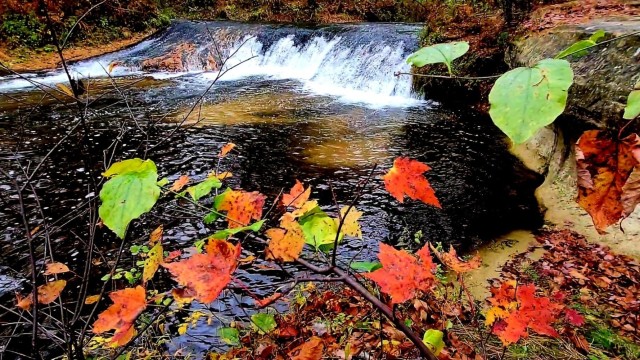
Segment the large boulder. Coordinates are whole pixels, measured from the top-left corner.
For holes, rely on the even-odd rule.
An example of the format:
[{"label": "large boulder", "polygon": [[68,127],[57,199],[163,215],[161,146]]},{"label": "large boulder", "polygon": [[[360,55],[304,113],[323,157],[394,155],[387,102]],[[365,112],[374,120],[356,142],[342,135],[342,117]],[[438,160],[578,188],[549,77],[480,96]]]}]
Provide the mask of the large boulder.
[{"label": "large boulder", "polygon": [[540,33],[531,34],[517,42],[511,61],[514,66],[531,65],[543,58],[552,57],[576,41],[587,38],[598,29],[606,30],[607,36],[604,41],[617,37],[624,37],[592,49],[586,56],[569,58],[575,73],[574,84],[571,88],[566,112],[552,125],[543,129],[526,143],[512,147],[512,152],[530,168],[545,176],[545,183],[537,189],[536,194],[541,206],[545,211],[545,222],[556,227],[571,229],[584,235],[590,240],[610,246],[616,251],[640,258],[640,248],[636,245],[640,230],[640,210],[634,213],[619,226],[611,226],[605,235],[597,234],[590,217],[575,201],[577,194],[577,186],[575,160],[575,142],[583,131],[589,129],[617,129],[627,122],[621,116],[630,91],[640,78],[640,36],[631,34],[640,31],[640,20],[600,20],[581,25],[564,26]]}]

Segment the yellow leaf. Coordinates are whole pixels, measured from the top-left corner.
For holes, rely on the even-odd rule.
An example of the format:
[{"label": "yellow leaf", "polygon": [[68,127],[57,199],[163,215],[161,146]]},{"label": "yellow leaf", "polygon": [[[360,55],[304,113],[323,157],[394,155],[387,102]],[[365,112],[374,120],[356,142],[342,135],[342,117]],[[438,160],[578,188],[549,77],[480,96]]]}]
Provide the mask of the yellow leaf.
[{"label": "yellow leaf", "polygon": [[179,335],[183,335],[187,332],[188,326],[188,324],[186,323],[180,324],[178,331]]},{"label": "yellow leaf", "polygon": [[100,299],[100,295],[94,295],[86,297],[85,302],[83,302],[87,305],[90,305],[95,303]]},{"label": "yellow leaf", "polygon": [[70,269],[65,264],[57,262],[53,262],[55,263],[50,263],[46,264],[46,269],[44,273],[44,275],[51,275],[65,273],[70,271]]},{"label": "yellow leaf", "polygon": [[63,84],[56,84],[56,87],[65,94],[71,97],[75,98],[75,96],[72,90],[67,86]]},{"label": "yellow leaf", "polygon": [[234,175],[230,172],[227,171],[217,174],[214,173],[210,175],[212,175],[222,181],[226,179],[230,178]]},{"label": "yellow leaf", "polygon": [[318,202],[316,200],[312,200],[306,202],[298,209],[290,213],[295,218],[297,218],[314,209],[314,208],[318,206]]},{"label": "yellow leaf", "polygon": [[144,284],[149,280],[152,279],[157,270],[159,266],[163,261],[163,250],[162,245],[159,241],[148,253],[148,257],[145,261],[142,278]]},{"label": "yellow leaf", "polygon": [[[343,225],[341,230],[345,235],[360,238],[362,238],[362,231],[359,223],[358,222],[363,213],[359,211],[354,207],[351,208],[347,214],[348,207],[346,206],[340,210],[341,217],[343,220]],[[340,219],[335,219],[337,227],[338,225],[339,227]]]},{"label": "yellow leaf", "polygon": [[152,246],[161,240],[163,235],[163,225],[159,225],[150,235],[149,244]]},{"label": "yellow leaf", "polygon": [[510,313],[506,310],[500,307],[491,307],[487,312],[485,316],[485,324],[488,326],[492,325],[495,321],[497,319],[502,319],[508,317]]}]

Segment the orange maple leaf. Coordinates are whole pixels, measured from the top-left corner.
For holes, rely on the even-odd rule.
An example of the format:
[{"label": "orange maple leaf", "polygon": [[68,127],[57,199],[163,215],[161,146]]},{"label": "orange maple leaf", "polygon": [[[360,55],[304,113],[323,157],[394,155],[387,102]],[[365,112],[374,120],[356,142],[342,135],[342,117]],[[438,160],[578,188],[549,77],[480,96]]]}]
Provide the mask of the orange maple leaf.
[{"label": "orange maple leaf", "polygon": [[283,194],[282,199],[282,203],[285,207],[292,206],[298,209],[302,207],[309,198],[311,193],[311,185],[305,190],[303,185],[300,181],[296,180],[296,184],[292,188],[288,194]]},{"label": "orange maple leaf", "polygon": [[162,240],[163,234],[163,225],[159,225],[150,235],[149,240],[149,244],[152,246],[156,244],[158,242]]},{"label": "orange maple leaf", "polygon": [[313,336],[306,342],[300,345],[289,352],[289,357],[293,360],[321,360],[323,355],[324,345],[321,338]]},{"label": "orange maple leaf", "polygon": [[69,272],[70,270],[67,265],[58,262],[55,262],[51,263],[47,263],[46,265],[46,269],[44,273],[44,275],[52,275],[64,273]]},{"label": "orange maple leaf", "polygon": [[236,145],[233,143],[227,143],[222,147],[220,152],[218,156],[221,158],[224,158],[231,150],[235,148]]},{"label": "orange maple leaf", "polygon": [[417,257],[403,250],[397,250],[390,246],[380,242],[380,251],[378,257],[383,267],[371,273],[363,275],[378,284],[383,292],[391,296],[391,304],[401,303],[413,298],[416,294],[417,290],[430,291],[434,284],[435,280],[433,272],[435,268],[430,253],[428,244],[416,253]]},{"label": "orange maple leaf", "polygon": [[640,177],[634,169],[638,163],[633,154],[634,144],[627,141],[621,141],[613,138],[603,131],[592,130],[584,132],[577,143],[576,156],[578,172],[578,204],[589,213],[598,232],[602,234],[607,227],[630,215],[640,201]]},{"label": "orange maple leaf", "polygon": [[210,303],[215,300],[232,279],[232,275],[238,264],[238,260],[241,253],[241,248],[240,244],[234,245],[225,240],[211,239],[208,243],[205,248],[206,253],[193,255],[189,258],[178,262],[163,264],[162,265],[169,270],[179,284],[186,287],[193,295],[196,299],[203,303]]},{"label": "orange maple leaf", "polygon": [[249,192],[232,190],[227,192],[218,207],[218,210],[223,211],[227,211],[227,220],[230,228],[234,228],[246,226],[251,222],[251,219],[260,220],[266,197],[258,192]]},{"label": "orange maple leaf", "polygon": [[477,254],[473,257],[467,261],[462,261],[457,255],[455,250],[451,245],[449,252],[440,252],[434,247],[431,244],[430,246],[437,258],[441,260],[444,265],[455,272],[455,273],[460,274],[479,268],[481,266],[482,262],[481,258]]},{"label": "orange maple leaf", "polygon": [[181,175],[180,178],[175,181],[170,189],[170,191],[174,192],[178,192],[188,184],[190,180],[189,176],[185,175]]},{"label": "orange maple leaf", "polygon": [[[57,299],[60,295],[66,285],[66,280],[56,280],[37,287],[38,303],[46,305],[51,303]],[[24,310],[29,310],[33,303],[33,294],[23,297],[16,293],[17,299],[17,306]]]},{"label": "orange maple leaf", "polygon": [[403,157],[396,158],[393,166],[390,170],[383,178],[387,191],[401,203],[403,203],[405,195],[414,200],[420,200],[423,202],[440,208],[441,206],[438,199],[436,198],[435,193],[427,179],[424,177],[423,173],[430,170],[429,166],[416,160]]},{"label": "orange maple leaf", "polygon": [[98,315],[98,319],[94,322],[93,332],[99,334],[111,330],[115,330],[114,335],[111,341],[113,346],[122,346],[129,342],[135,335],[134,323],[137,318],[147,306],[145,289],[141,286],[137,286],[134,288],[127,288],[110,293],[109,296],[114,303],[104,311]]},{"label": "orange maple leaf", "polygon": [[267,259],[271,259],[280,260],[284,262],[289,262],[294,261],[298,258],[304,247],[305,241],[304,233],[299,223],[292,218],[292,217],[285,214],[282,219],[280,224],[281,228],[276,228],[270,229],[265,232],[266,236],[270,239],[267,251]]}]

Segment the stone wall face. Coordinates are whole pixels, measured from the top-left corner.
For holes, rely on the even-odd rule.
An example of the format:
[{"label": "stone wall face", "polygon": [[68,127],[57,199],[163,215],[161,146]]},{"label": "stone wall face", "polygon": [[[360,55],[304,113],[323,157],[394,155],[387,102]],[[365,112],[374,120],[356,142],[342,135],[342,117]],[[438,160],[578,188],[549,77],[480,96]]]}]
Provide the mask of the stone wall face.
[{"label": "stone wall face", "polygon": [[[629,93],[640,78],[640,36],[636,35],[614,41],[593,49],[586,56],[580,57],[572,56],[567,59],[571,62],[575,75],[574,83],[570,90],[569,101],[565,115],[574,119],[576,125],[582,125],[586,128],[618,128],[623,121],[622,114]],[[595,21],[582,25],[567,26],[553,29],[542,33],[532,34],[516,43],[515,54],[512,58],[513,65],[532,65],[543,58],[552,57],[576,41],[588,38],[595,31],[601,29],[607,32],[606,40],[640,31],[640,20]]]}]

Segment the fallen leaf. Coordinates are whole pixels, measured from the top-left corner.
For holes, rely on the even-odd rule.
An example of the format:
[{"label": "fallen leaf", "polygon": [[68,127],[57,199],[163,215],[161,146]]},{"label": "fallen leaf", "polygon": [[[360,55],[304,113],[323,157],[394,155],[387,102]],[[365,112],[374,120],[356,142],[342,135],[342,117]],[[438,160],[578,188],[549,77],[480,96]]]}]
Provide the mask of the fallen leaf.
[{"label": "fallen leaf", "polygon": [[154,246],[157,242],[161,241],[163,234],[163,225],[159,225],[150,235],[149,241],[149,245]]},{"label": "fallen leaf", "polygon": [[430,170],[429,166],[416,160],[411,159],[404,157],[399,157],[394,161],[394,165],[390,170],[383,178],[386,190],[402,204],[405,196],[415,200],[420,200],[423,202],[440,208],[441,206],[433,190],[428,181],[424,176],[423,173]]},{"label": "fallen leaf", "polygon": [[283,194],[282,199],[282,204],[286,207],[292,206],[298,209],[302,207],[308,200],[310,196],[311,192],[311,185],[305,190],[303,185],[300,181],[296,180],[296,184],[292,188],[288,194]]},{"label": "fallen leaf", "polygon": [[418,290],[430,291],[434,284],[435,280],[433,273],[435,268],[427,244],[421,250],[416,253],[417,257],[403,250],[397,250],[390,246],[380,242],[380,251],[378,255],[382,268],[370,273],[363,274],[363,276],[368,278],[378,284],[383,292],[391,296],[391,304],[401,303],[413,298]]},{"label": "fallen leaf", "polygon": [[95,322],[92,330],[96,335],[111,330],[116,330],[112,339],[112,344],[116,346],[121,346],[127,343],[135,334],[134,323],[139,315],[147,307],[145,290],[141,285],[134,288],[127,288],[110,293],[109,296],[114,303],[100,314]]},{"label": "fallen leaf", "polygon": [[84,304],[89,305],[93,304],[100,300],[100,295],[94,295],[90,296],[87,296],[85,300]]},{"label": "fallen leaf", "polygon": [[306,342],[293,349],[292,351],[288,353],[289,357],[293,360],[321,360],[323,355],[324,345],[319,337],[313,336]]},{"label": "fallen leaf", "polygon": [[534,284],[519,285],[515,290],[515,295],[511,298],[513,283],[502,283],[498,290],[491,289],[495,296],[488,300],[496,307],[503,308],[494,310],[492,314],[486,314],[487,322],[493,322],[496,318],[500,318],[500,321],[494,323],[492,332],[498,336],[505,346],[518,342],[520,339],[528,336],[528,328],[541,335],[545,335],[558,338],[559,334],[551,325],[556,321],[563,306],[551,302],[549,298],[536,296],[536,288]]},{"label": "fallen leaf", "polygon": [[24,297],[23,297],[18,293],[16,293],[16,306],[21,309],[26,311],[30,310],[30,309],[33,304],[33,300],[31,295]]},{"label": "fallen leaf", "polygon": [[[589,213],[598,232],[603,233],[606,228],[628,215],[635,207],[640,197],[638,193],[640,187],[637,183],[638,178],[634,176],[635,182],[623,189],[635,167],[638,163],[633,156],[631,149],[625,142],[616,140],[603,131],[591,130],[583,133],[577,144],[579,150],[577,159],[578,167],[582,171],[580,176],[583,180],[579,182],[578,204]],[[588,171],[594,186],[590,188],[584,171]],[[622,197],[624,193],[626,203],[623,207]]]},{"label": "fallen leaf", "polygon": [[229,178],[233,177],[233,174],[230,172],[226,171],[218,174],[214,173],[210,175],[222,181]]},{"label": "fallen leaf", "polygon": [[233,143],[227,143],[222,147],[220,152],[218,156],[220,158],[224,158],[230,151],[236,147],[237,146]]},{"label": "fallen leaf", "polygon": [[444,265],[456,273],[460,274],[471,271],[480,267],[482,263],[481,258],[477,254],[468,260],[463,262],[457,255],[455,250],[451,245],[449,252],[438,252],[434,247],[430,245],[431,249],[433,250],[435,255],[441,260]]},{"label": "fallen leaf", "polygon": [[237,191],[233,190],[225,193],[217,208],[220,211],[227,211],[227,219],[229,228],[233,228],[247,226],[251,221],[251,219],[260,220],[266,197],[258,192],[253,192]]},{"label": "fallen leaf", "polygon": [[179,284],[186,287],[193,293],[195,298],[201,302],[207,304],[214,301],[231,280],[231,276],[236,269],[241,251],[240,244],[234,245],[225,240],[211,239],[205,247],[206,253],[192,255],[191,257],[181,261],[161,265],[169,270]]},{"label": "fallen leaf", "polygon": [[565,312],[565,317],[568,323],[575,326],[580,326],[584,325],[585,321],[583,316],[575,310],[571,309],[566,309]]},{"label": "fallen leaf", "polygon": [[75,96],[73,92],[69,87],[64,84],[56,84],[56,87],[62,92],[70,97],[75,98]]},{"label": "fallen leaf", "polygon": [[165,258],[163,262],[167,263],[172,261],[180,257],[182,253],[181,250],[176,250],[169,252],[168,256]]},{"label": "fallen leaf", "polygon": [[39,225],[37,226],[31,230],[30,235],[33,236],[39,232],[41,228],[41,226]]},{"label": "fallen leaf", "polygon": [[170,189],[170,191],[174,192],[178,192],[184,188],[189,182],[190,180],[189,176],[185,175],[182,175],[173,183]]},{"label": "fallen leaf", "polygon": [[255,299],[255,302],[258,308],[263,308],[270,305],[281,298],[285,294],[277,292],[270,296],[262,299]]},{"label": "fallen leaf", "polygon": [[57,299],[66,285],[66,280],[58,280],[56,281],[50,282],[44,285],[39,286],[37,290],[38,294],[38,303],[46,305],[51,303]]},{"label": "fallen leaf", "polygon": [[45,269],[44,275],[51,275],[65,273],[70,271],[70,270],[67,265],[57,262],[53,262],[55,263],[50,263],[46,264],[46,271]]}]

